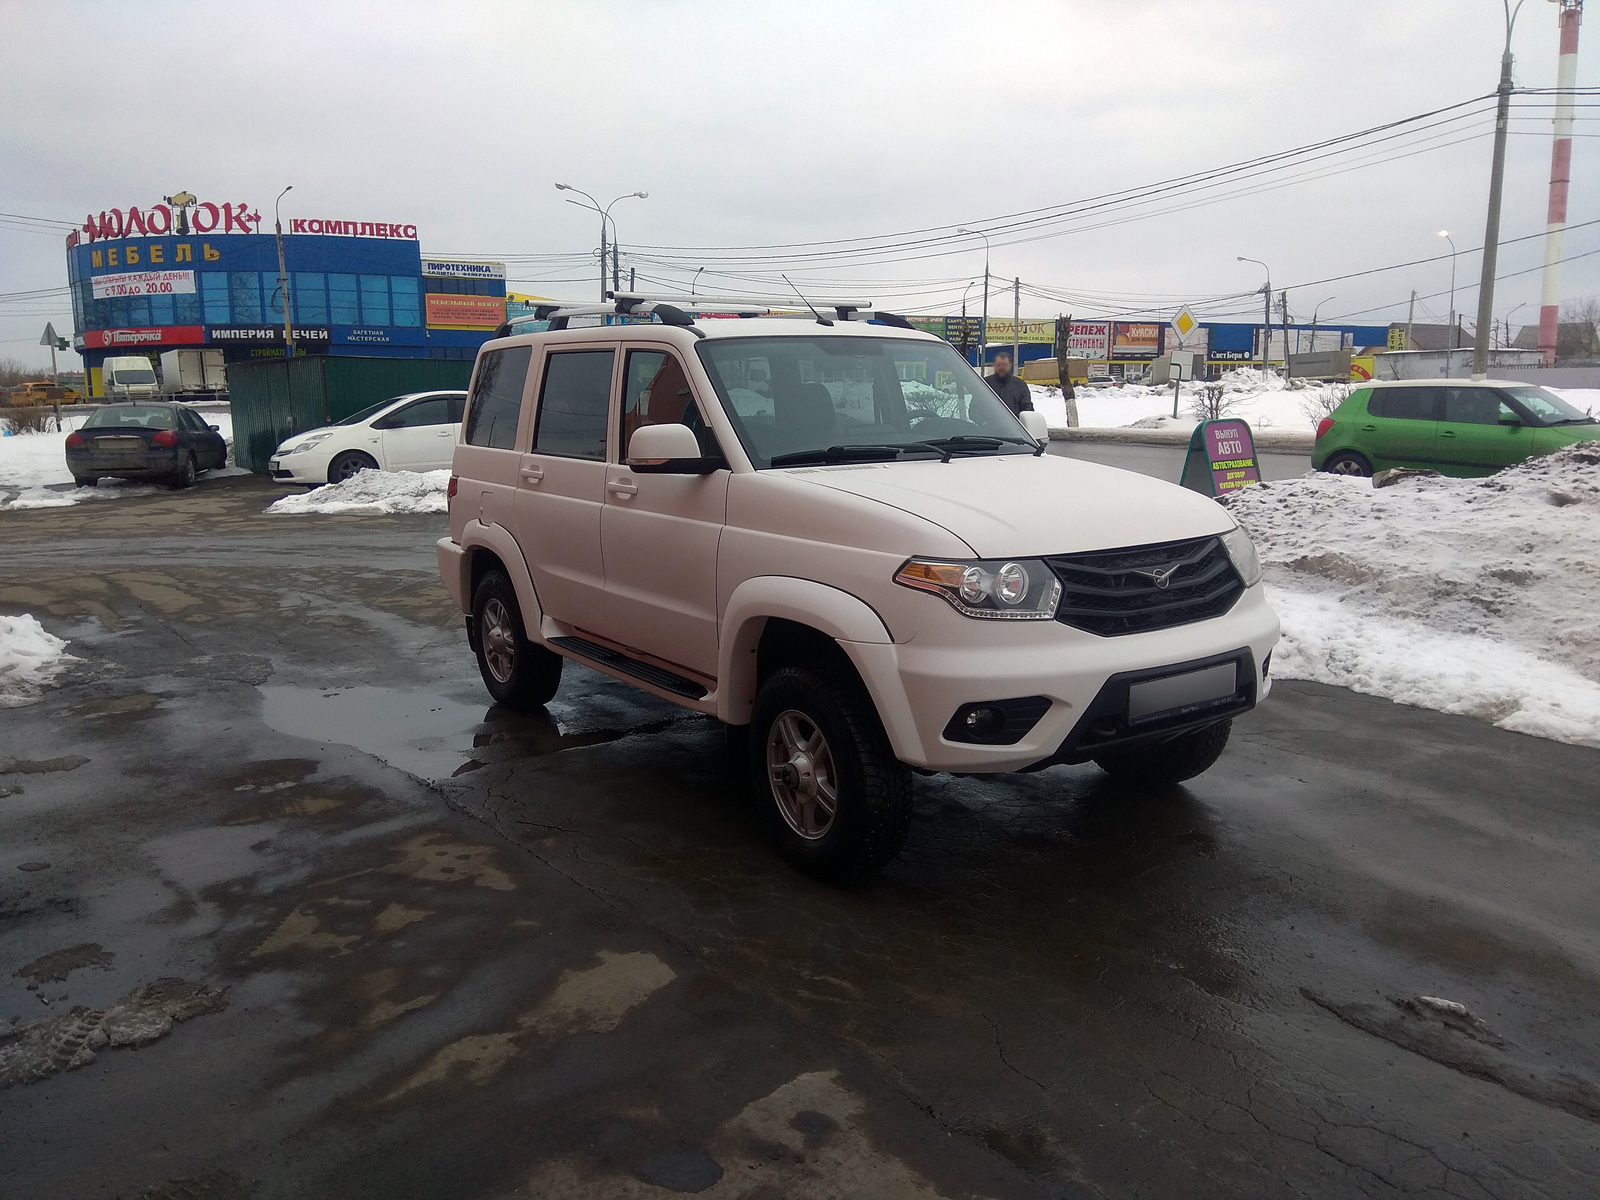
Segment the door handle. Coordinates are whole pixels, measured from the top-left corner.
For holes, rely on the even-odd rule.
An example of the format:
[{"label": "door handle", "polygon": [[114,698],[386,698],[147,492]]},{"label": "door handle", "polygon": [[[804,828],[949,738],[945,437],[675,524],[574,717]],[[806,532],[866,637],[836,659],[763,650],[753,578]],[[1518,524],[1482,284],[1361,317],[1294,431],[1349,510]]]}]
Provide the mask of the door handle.
[{"label": "door handle", "polygon": [[637,492],[637,486],[630,482],[625,480],[620,480],[612,482],[608,486],[609,490],[614,494],[620,496],[634,496]]},{"label": "door handle", "polygon": [[449,429],[441,429],[437,431],[436,436],[443,437],[452,437],[453,435]]},{"label": "door handle", "polygon": [[522,480],[531,484],[541,482],[544,476],[542,469],[537,467],[529,467],[521,469],[519,473]]},{"label": "door handle", "polygon": [[1366,424],[1361,426],[1363,431],[1375,431],[1377,427],[1375,424]]},{"label": "door handle", "polygon": [[1440,436],[1446,438],[1454,438],[1457,436],[1455,431],[1451,430],[1445,430],[1441,432]]}]

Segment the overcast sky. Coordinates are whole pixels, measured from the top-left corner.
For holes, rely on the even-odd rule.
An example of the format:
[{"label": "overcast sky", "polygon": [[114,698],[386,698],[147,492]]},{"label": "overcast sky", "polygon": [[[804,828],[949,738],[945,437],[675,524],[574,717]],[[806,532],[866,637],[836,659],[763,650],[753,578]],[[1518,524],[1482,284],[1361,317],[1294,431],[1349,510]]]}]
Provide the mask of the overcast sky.
[{"label": "overcast sky", "polygon": [[[1449,106],[1494,90],[1503,35],[1501,0],[1059,0],[1053,4],[824,3],[414,3],[217,4],[0,0],[6,66],[0,72],[0,212],[73,221],[187,189],[208,200],[248,201],[265,216],[285,183],[284,215],[416,223],[424,252],[508,258],[514,290],[593,299],[599,218],[563,201],[557,180],[601,198],[647,189],[614,208],[625,257],[649,281],[686,281],[702,264],[701,293],[761,290],[778,265],[743,263],[723,248],[865,238],[992,219],[1203,171]],[[1468,109],[1459,122],[1321,160],[1250,183],[1255,195],[1180,195],[1156,213],[1112,207],[1098,219],[993,237],[993,273],[1071,298],[1022,297],[1024,316],[1084,316],[1198,300],[1200,316],[1230,314],[1259,301],[1216,299],[1260,287],[1263,259],[1298,318],[1403,319],[1412,288],[1427,296],[1450,287],[1449,261],[1313,286],[1311,281],[1441,254],[1447,228],[1459,248],[1456,308],[1475,317],[1493,118]],[[983,242],[969,238],[855,264],[800,258],[784,265],[803,290],[857,296],[909,312],[943,311],[982,300]],[[1548,110],[1519,110],[1508,155],[1503,238],[1542,231],[1550,154]],[[0,294],[65,286],[63,237],[0,225]],[[1553,87],[1556,67],[1556,5],[1527,0],[1514,37],[1518,86]],[[61,298],[0,301],[0,354],[48,362],[36,341],[46,318],[68,333],[71,307]],[[1600,219],[1600,119],[1578,123],[1570,220]],[[1500,282],[1494,309],[1536,323],[1537,271]],[[1566,297],[1600,294],[1600,253],[1565,265]],[[1600,29],[1590,19],[1580,53],[1579,85],[1599,84]],[[1500,273],[1538,266],[1538,239],[1502,246]],[[1568,255],[1600,249],[1600,223],[1568,234]],[[1418,319],[1445,319],[1447,297],[1419,301]],[[1011,313],[1009,288],[990,310]]]}]

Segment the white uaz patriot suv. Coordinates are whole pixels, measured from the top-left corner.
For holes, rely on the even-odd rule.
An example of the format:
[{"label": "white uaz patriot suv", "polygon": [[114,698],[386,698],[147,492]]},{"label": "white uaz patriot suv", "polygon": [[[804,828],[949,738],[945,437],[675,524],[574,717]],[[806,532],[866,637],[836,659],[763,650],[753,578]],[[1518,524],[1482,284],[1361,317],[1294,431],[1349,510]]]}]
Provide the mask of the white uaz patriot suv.
[{"label": "white uaz patriot suv", "polygon": [[504,706],[534,709],[554,697],[567,658],[732,726],[781,849],[797,866],[828,877],[863,874],[892,858],[908,832],[912,772],[997,773],[1092,760],[1111,774],[1159,785],[1202,773],[1221,755],[1233,719],[1267,695],[1269,658],[1279,632],[1250,539],[1216,502],[1169,483],[1046,453],[1042,418],[1017,420],[950,345],[893,317],[696,319],[677,306],[621,302],[635,323],[549,330],[490,339],[478,353],[450,487],[450,537],[437,542],[441,576],[461,611],[489,693]]}]

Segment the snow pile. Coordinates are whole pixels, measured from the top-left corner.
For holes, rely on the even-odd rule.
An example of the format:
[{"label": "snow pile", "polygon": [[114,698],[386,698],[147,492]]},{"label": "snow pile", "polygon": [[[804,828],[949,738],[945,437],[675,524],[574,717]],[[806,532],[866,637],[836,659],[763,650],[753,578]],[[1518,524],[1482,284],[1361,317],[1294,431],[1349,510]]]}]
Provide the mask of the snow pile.
[{"label": "snow pile", "polygon": [[367,469],[342,482],[320,486],[302,494],[286,496],[270,505],[265,511],[276,514],[379,514],[438,513],[447,511],[447,489],[451,473],[449,469],[426,472],[389,472]]},{"label": "snow pile", "polygon": [[73,658],[65,652],[66,642],[45,631],[37,619],[29,614],[14,617],[0,616],[0,708],[15,707],[36,702],[43,686],[51,681]]},{"label": "snow pile", "polygon": [[1600,748],[1600,503],[1600,443],[1582,443],[1482,479],[1409,478],[1377,490],[1365,479],[1317,474],[1253,487],[1230,498],[1229,508],[1254,539],[1266,569],[1270,599],[1283,620],[1284,636],[1272,659],[1275,677],[1317,681],[1450,713],[1475,716],[1507,729]]},{"label": "snow pile", "polygon": [[[65,441],[68,433],[82,426],[91,414],[62,412],[63,429],[57,432],[17,434],[0,437],[0,510],[63,507],[87,501],[150,494],[162,490],[158,486],[103,478],[96,488],[77,488],[65,463]],[[232,419],[228,412],[200,410],[199,414],[207,424],[215,425],[229,444],[229,467],[207,472],[201,479],[248,473],[232,465]]]},{"label": "snow pile", "polygon": [[[1240,369],[1226,372],[1218,382],[1223,390],[1223,415],[1242,418],[1255,430],[1276,429],[1311,432],[1322,415],[1343,400],[1352,385],[1310,383],[1295,387],[1276,375],[1263,377],[1259,370]],[[1205,393],[1206,383],[1182,383],[1177,420],[1172,417],[1172,387],[1132,384],[1118,388],[1076,388],[1076,395],[1081,425],[1086,428],[1134,427],[1192,432],[1198,420],[1190,408]],[[1058,387],[1030,385],[1035,407],[1045,414],[1052,429],[1067,427],[1066,404]]]}]

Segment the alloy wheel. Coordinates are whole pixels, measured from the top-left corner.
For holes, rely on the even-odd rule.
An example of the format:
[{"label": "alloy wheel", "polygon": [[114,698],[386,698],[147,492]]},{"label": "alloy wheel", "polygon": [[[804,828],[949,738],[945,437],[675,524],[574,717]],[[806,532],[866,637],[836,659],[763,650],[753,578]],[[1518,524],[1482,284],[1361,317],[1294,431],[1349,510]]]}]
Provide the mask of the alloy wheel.
[{"label": "alloy wheel", "polygon": [[491,597],[483,606],[479,635],[485,662],[490,672],[499,683],[506,684],[511,680],[515,663],[515,632],[510,613],[501,600]]},{"label": "alloy wheel", "polygon": [[817,840],[825,836],[831,828],[837,812],[838,796],[838,778],[830,748],[821,730],[813,720],[800,711],[791,709],[780,713],[769,729],[766,752],[769,780],[778,809],[786,824],[798,835],[809,840]]}]

